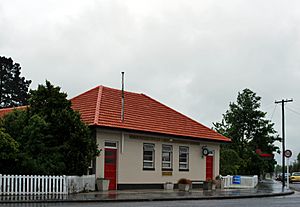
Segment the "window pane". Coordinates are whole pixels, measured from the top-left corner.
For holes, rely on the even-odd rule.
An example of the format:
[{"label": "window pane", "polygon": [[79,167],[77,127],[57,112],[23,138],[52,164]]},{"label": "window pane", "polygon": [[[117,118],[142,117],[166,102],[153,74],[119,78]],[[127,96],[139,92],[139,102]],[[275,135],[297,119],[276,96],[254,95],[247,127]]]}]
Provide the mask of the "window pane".
[{"label": "window pane", "polygon": [[144,155],[152,156],[153,155],[153,151],[144,151]]},{"label": "window pane", "polygon": [[187,162],[187,158],[181,158],[180,157],[179,162]]},{"label": "window pane", "polygon": [[149,151],[153,151],[154,149],[154,145],[152,144],[144,144],[144,150]]},{"label": "window pane", "polygon": [[188,152],[188,148],[186,147],[180,147],[180,153],[185,153],[183,152],[187,153]]},{"label": "window pane", "polygon": [[187,164],[180,164],[180,169],[187,169]]},{"label": "window pane", "polygon": [[112,151],[105,150],[105,156],[114,156],[116,154]]},{"label": "window pane", "polygon": [[116,162],[116,160],[111,158],[105,158],[105,164],[114,163]]},{"label": "window pane", "polygon": [[151,155],[145,155],[144,158],[144,160],[151,161],[153,161],[153,156]]},{"label": "window pane", "polygon": [[163,145],[162,150],[166,152],[168,152],[172,151],[172,146],[167,145]]},{"label": "window pane", "polygon": [[144,161],[153,161],[152,157],[144,157]]},{"label": "window pane", "polygon": [[165,168],[171,168],[171,163],[163,163],[162,167]]},{"label": "window pane", "polygon": [[116,148],[116,143],[114,142],[105,142],[105,147],[111,147]]},{"label": "window pane", "polygon": [[163,153],[162,158],[163,161],[170,161],[171,159],[171,154],[169,153]]},{"label": "window pane", "polygon": [[179,149],[180,153],[188,153],[188,147],[180,147]]},{"label": "window pane", "polygon": [[147,168],[152,168],[153,167],[153,163],[151,162],[144,162],[144,167],[146,168],[149,167]]}]

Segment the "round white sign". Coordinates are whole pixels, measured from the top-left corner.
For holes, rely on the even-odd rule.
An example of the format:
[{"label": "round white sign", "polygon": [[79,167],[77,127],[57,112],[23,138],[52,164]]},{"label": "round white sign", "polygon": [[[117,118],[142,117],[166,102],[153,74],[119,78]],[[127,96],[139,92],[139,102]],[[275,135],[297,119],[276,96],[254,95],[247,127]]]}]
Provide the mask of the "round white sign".
[{"label": "round white sign", "polygon": [[284,155],[285,157],[290,158],[292,155],[292,151],[290,150],[285,150]]}]

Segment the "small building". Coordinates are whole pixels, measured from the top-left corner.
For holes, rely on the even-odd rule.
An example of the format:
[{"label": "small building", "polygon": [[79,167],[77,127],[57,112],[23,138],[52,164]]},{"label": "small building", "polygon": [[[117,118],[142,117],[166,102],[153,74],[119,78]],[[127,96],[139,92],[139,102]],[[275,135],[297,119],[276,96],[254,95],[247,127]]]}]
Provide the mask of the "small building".
[{"label": "small building", "polygon": [[219,173],[219,160],[220,144],[226,142],[230,142],[229,138],[223,136],[211,129],[159,102],[144,94],[129,92],[124,91],[124,98],[122,101],[122,91],[103,86],[98,86],[71,99],[73,109],[80,112],[82,120],[88,124],[92,130],[100,151],[100,155],[91,163],[91,171],[98,177],[106,178],[110,180],[110,184],[109,189],[154,188],[162,188],[163,184],[167,182],[175,183],[181,178],[187,178],[193,181],[202,181],[215,178]]}]

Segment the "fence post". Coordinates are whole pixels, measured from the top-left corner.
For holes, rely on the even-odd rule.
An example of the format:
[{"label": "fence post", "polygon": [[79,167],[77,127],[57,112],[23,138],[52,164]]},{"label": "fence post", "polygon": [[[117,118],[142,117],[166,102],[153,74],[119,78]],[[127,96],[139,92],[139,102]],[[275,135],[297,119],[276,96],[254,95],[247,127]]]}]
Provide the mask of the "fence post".
[{"label": "fence post", "polygon": [[59,180],[58,184],[59,194],[62,194],[62,176],[59,176]]},{"label": "fence post", "polygon": [[46,189],[45,193],[48,194],[49,193],[50,185],[50,180],[49,176],[45,176],[46,188]]},{"label": "fence post", "polygon": [[59,180],[60,178],[59,184],[60,194],[63,194],[63,176],[58,176],[60,177]]},{"label": "fence post", "polygon": [[25,186],[26,184],[25,191],[26,191],[25,194],[30,194],[29,189],[29,175],[26,175],[25,179],[26,181]]},{"label": "fence post", "polygon": [[48,190],[49,194],[52,194],[52,190],[53,180],[52,176],[49,176],[49,180],[48,178],[49,182],[49,192]]},{"label": "fence post", "polygon": [[10,195],[11,190],[10,187],[10,175],[7,175],[6,178],[6,187],[7,191],[6,189],[8,195]]},{"label": "fence post", "polygon": [[68,185],[67,177],[64,175],[63,178],[63,184],[64,182],[63,190],[63,194],[68,194],[68,187],[67,189]]},{"label": "fence post", "polygon": [[55,190],[56,194],[59,193],[58,183],[59,179],[59,176],[55,176]]},{"label": "fence post", "polygon": [[34,179],[33,181],[33,175],[31,175],[30,178],[30,189],[31,195],[34,193],[33,188],[33,183]]},{"label": "fence post", "polygon": [[3,182],[3,187],[4,195],[5,195],[7,191],[6,180],[6,175],[4,175]]},{"label": "fence post", "polygon": [[40,190],[42,195],[46,194],[45,193],[45,182],[44,184],[45,180],[45,176],[43,174],[41,177],[41,190]]}]

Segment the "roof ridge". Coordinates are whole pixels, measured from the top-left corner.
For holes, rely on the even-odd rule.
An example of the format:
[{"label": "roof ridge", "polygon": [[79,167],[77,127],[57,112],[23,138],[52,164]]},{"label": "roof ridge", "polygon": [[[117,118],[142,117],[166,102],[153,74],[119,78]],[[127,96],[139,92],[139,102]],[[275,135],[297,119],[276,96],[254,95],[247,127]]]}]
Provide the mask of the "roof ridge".
[{"label": "roof ridge", "polygon": [[94,120],[94,124],[98,124],[100,111],[101,99],[102,96],[103,86],[101,85],[102,86],[98,86],[98,93],[96,105],[95,114]]},{"label": "roof ridge", "polygon": [[[101,86],[104,88],[112,90],[119,91],[120,91],[121,93],[122,89],[113,88],[105,86]],[[125,93],[128,93],[141,95],[143,93],[139,93],[130,91],[124,90]]]},{"label": "roof ridge", "polygon": [[[142,93],[141,95],[142,95],[156,102],[157,103],[158,103],[166,108],[170,109],[171,110],[176,113],[181,115],[195,123],[204,127],[213,132],[217,134],[219,134],[219,133],[216,132],[212,129],[200,123],[184,114],[178,111],[177,111],[174,109],[156,100],[147,95]],[[221,136],[223,136],[224,138],[228,138],[224,136],[220,134]]]},{"label": "roof ridge", "polygon": [[75,99],[90,92],[91,91],[97,89],[95,88],[104,87],[102,85],[98,85],[98,86],[92,88],[88,90],[83,93],[80,93],[79,95],[72,97],[74,98],[68,99],[71,100]]}]

